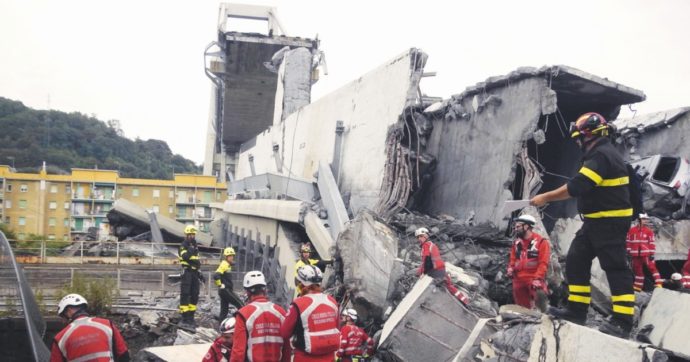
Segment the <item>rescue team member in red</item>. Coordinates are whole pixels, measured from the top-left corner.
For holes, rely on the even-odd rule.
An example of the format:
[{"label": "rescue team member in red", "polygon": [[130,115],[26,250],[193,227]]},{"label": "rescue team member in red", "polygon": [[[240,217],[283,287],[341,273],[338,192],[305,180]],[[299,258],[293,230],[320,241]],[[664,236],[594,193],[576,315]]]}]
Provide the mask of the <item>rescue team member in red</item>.
[{"label": "rescue team member in red", "polygon": [[585,323],[591,298],[591,270],[592,260],[596,257],[606,274],[611,291],[613,315],[611,321],[607,321],[598,329],[602,332],[624,338],[629,337],[633,321],[635,296],[633,289],[632,273],[627,260],[625,240],[633,212],[629,188],[629,176],[627,167],[621,155],[607,137],[612,128],[599,113],[586,113],[578,118],[571,126],[571,136],[583,152],[582,165],[578,173],[565,184],[558,188],[535,196],[529,201],[532,206],[543,206],[549,202],[577,197],[578,211],[582,214],[583,223],[572,242],[566,258],[566,275],[569,291],[567,308],[550,308],[549,313],[557,317],[581,324]]},{"label": "rescue team member in red", "polygon": [[507,276],[513,278],[513,296],[515,304],[531,309],[535,307],[536,291],[541,290],[547,293],[547,287],[545,279],[550,258],[550,247],[549,242],[540,235],[533,231],[533,228],[536,223],[536,219],[530,215],[523,215],[514,220],[514,230],[517,237],[511,249]]},{"label": "rescue team member in red", "polygon": [[428,275],[436,280],[444,280],[445,282],[446,289],[460,301],[464,305],[469,305],[469,298],[452,284],[450,277],[446,272],[444,261],[441,259],[439,249],[429,238],[429,230],[423,227],[420,227],[415,232],[415,236],[419,242],[421,247],[421,256],[422,262],[417,273],[420,277],[425,274]]},{"label": "rescue team member in red", "polygon": [[683,276],[682,280],[684,288],[690,289],[690,248],[688,251],[688,255],[686,261],[683,266],[681,272]]},{"label": "rescue team member in red", "polygon": [[201,362],[228,362],[230,359],[230,354],[233,344],[233,336],[235,329],[236,321],[235,317],[229,317],[221,322],[219,328],[220,335],[212,344],[207,353]]},{"label": "rescue team member in red", "polygon": [[281,325],[285,319],[286,313],[282,307],[269,301],[266,295],[266,279],[261,271],[251,271],[245,274],[243,285],[249,299],[247,304],[236,313],[236,324],[231,357],[230,361],[235,362],[267,362],[290,361],[291,351],[289,342],[284,342],[280,332]]},{"label": "rescue team member in red", "polygon": [[647,226],[649,219],[647,213],[639,214],[639,224],[632,226],[628,232],[626,240],[627,242],[627,250],[632,259],[632,267],[634,274],[634,280],[633,287],[635,291],[642,291],[644,283],[644,266],[652,273],[656,288],[662,287],[663,281],[659,273],[654,260],[655,248],[654,232]]},{"label": "rescue team member in red", "polygon": [[294,300],[291,304],[284,322],[281,328],[281,334],[286,343],[293,336],[294,357],[293,362],[317,361],[322,362],[331,362],[335,359],[335,355],[340,343],[340,332],[338,328],[338,305],[334,298],[321,292],[322,271],[317,267],[312,265],[301,266],[296,276],[301,286],[302,295]]},{"label": "rescue team member in red", "polygon": [[341,362],[363,362],[367,360],[368,356],[373,354],[374,350],[374,341],[368,336],[364,330],[356,325],[358,315],[355,309],[348,308],[343,311],[342,316],[344,316],[346,321],[344,326],[340,329],[340,346],[336,354],[336,361]]},{"label": "rescue team member in red", "polygon": [[128,349],[122,335],[112,322],[106,319],[89,316],[86,310],[88,302],[79,294],[70,294],[61,299],[58,305],[58,315],[70,323],[56,335],[51,348],[51,362],[75,361],[106,362],[126,362],[130,360]]}]

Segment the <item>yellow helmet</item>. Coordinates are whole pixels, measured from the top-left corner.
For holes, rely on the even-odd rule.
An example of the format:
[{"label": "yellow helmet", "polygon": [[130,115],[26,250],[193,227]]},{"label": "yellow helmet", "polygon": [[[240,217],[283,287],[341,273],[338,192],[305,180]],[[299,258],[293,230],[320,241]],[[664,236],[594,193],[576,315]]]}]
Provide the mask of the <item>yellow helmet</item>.
[{"label": "yellow helmet", "polygon": [[232,256],[236,255],[234,248],[230,247],[226,247],[223,252],[223,256]]},{"label": "yellow helmet", "polygon": [[311,253],[311,246],[307,243],[301,245],[300,250],[301,253]]},{"label": "yellow helmet", "polygon": [[196,234],[197,232],[197,228],[195,226],[191,225],[187,225],[184,230],[184,233],[187,234]]}]

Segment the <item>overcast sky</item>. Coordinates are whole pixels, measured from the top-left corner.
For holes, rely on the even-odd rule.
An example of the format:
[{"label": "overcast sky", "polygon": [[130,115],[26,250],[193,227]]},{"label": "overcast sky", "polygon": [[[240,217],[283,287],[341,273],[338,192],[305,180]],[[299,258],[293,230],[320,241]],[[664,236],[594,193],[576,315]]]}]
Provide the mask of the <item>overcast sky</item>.
[{"label": "overcast sky", "polygon": [[[313,89],[314,100],[358,77],[411,47],[420,48],[430,56],[425,70],[439,73],[436,77],[422,80],[422,90],[429,95],[447,97],[491,76],[504,74],[522,66],[565,64],[644,91],[648,97],[645,102],[633,106],[639,114],[690,105],[690,0],[524,1],[371,1],[245,0],[241,3],[274,6],[288,35],[319,38],[327,60],[329,74],[318,82]],[[210,99],[210,82],[204,74],[202,56],[205,46],[216,38],[217,1],[142,1],[0,0],[0,96],[18,100],[30,107],[93,114],[102,120],[118,119],[127,137],[154,138],[166,141],[172,150],[198,163],[202,162]]]}]

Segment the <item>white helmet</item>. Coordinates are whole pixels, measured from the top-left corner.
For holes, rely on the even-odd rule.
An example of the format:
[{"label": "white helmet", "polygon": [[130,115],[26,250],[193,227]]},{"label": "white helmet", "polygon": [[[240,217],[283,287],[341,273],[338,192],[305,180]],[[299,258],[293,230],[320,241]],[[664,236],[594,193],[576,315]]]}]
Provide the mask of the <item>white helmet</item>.
[{"label": "white helmet", "polygon": [[671,276],[671,280],[678,281],[680,281],[682,279],[682,275],[679,273],[673,273]]},{"label": "white helmet", "polygon": [[321,271],[318,267],[311,265],[304,265],[299,268],[297,272],[297,277],[298,281],[302,283],[305,287],[313,284],[317,284],[321,283],[323,276]]},{"label": "white helmet", "polygon": [[351,308],[346,308],[348,309],[343,310],[342,315],[346,316],[350,318],[354,321],[355,321],[358,319],[358,315],[356,310]]},{"label": "white helmet", "polygon": [[639,216],[639,219],[649,219],[649,217],[647,213],[641,213],[637,216]]},{"label": "white helmet", "polygon": [[421,235],[429,235],[429,231],[428,229],[424,227],[421,227],[415,230],[415,237],[417,237]]},{"label": "white helmet", "polygon": [[526,214],[522,215],[513,220],[516,222],[521,222],[529,225],[532,226],[536,225],[536,220],[533,216]]},{"label": "white helmet", "polygon": [[265,277],[261,271],[251,271],[246,273],[243,282],[243,287],[246,288],[250,288],[259,285],[266,286],[267,284],[265,278]]},{"label": "white helmet", "polygon": [[235,329],[236,322],[236,318],[234,317],[228,317],[220,323],[219,330],[221,334],[229,334],[234,333]]},{"label": "white helmet", "polygon": [[78,294],[68,294],[59,301],[58,308],[58,316],[61,316],[65,310],[69,306],[87,306],[87,302],[85,298]]}]

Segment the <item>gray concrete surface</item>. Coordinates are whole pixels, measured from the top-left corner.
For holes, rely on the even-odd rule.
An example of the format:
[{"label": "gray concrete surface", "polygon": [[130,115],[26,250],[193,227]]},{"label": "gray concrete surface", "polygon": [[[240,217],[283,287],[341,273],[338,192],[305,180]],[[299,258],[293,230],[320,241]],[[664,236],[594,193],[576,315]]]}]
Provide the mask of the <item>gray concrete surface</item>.
[{"label": "gray concrete surface", "polygon": [[687,356],[690,356],[690,348],[688,332],[690,332],[690,294],[664,289],[656,288],[653,293],[651,300],[641,317],[639,324],[642,327],[650,324],[654,326],[649,336],[652,343],[662,348],[682,353]]}]

